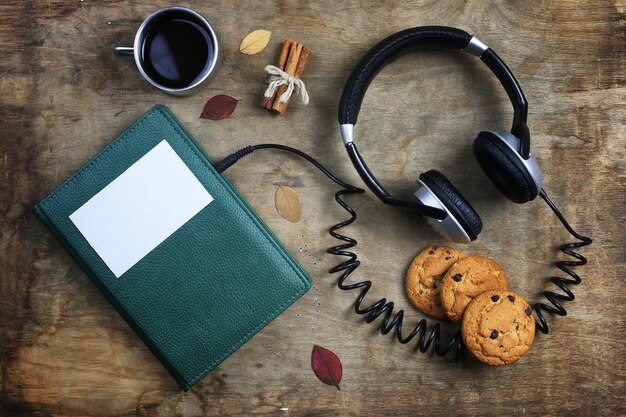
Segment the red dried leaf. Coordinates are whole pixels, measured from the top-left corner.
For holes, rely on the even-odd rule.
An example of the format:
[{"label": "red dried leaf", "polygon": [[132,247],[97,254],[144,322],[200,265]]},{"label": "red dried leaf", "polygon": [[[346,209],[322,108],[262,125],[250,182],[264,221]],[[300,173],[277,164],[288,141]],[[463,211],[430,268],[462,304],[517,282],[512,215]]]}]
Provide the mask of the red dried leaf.
[{"label": "red dried leaf", "polygon": [[342,376],[342,365],[340,359],[331,351],[322,347],[315,345],[312,352],[311,366],[316,376],[325,384],[336,386],[339,391],[339,386]]},{"label": "red dried leaf", "polygon": [[214,120],[221,120],[226,118],[233,113],[237,105],[238,100],[228,95],[216,95],[207,101],[199,118]]}]

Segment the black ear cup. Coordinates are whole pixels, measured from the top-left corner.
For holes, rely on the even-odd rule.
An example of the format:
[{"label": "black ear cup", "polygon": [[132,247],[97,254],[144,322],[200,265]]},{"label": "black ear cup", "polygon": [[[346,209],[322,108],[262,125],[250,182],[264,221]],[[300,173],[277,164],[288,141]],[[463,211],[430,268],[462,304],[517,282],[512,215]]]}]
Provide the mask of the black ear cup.
[{"label": "black ear cup", "polygon": [[[538,195],[539,190],[535,182],[520,157],[507,143],[505,138],[494,132],[485,131],[487,132],[480,132],[473,145],[473,151],[478,162],[485,173],[502,194],[515,203],[521,204],[532,200]],[[507,132],[501,135],[507,134],[513,136]]]},{"label": "black ear cup", "polygon": [[442,173],[436,170],[430,170],[419,175],[419,179],[431,190],[454,217],[465,231],[471,240],[475,240],[482,229],[482,222],[479,216],[476,212],[460,193]]}]

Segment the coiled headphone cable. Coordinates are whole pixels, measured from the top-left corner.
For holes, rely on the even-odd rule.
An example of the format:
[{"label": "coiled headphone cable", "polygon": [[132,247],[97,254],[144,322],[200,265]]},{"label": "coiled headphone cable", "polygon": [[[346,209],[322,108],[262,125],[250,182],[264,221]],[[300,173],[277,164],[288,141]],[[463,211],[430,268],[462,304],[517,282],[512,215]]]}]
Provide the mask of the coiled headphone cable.
[{"label": "coiled headphone cable", "polygon": [[[447,344],[441,344],[441,323],[434,324],[429,332],[427,319],[421,319],[407,336],[403,335],[404,310],[401,309],[394,314],[394,303],[383,298],[366,307],[362,306],[364,300],[373,283],[369,280],[346,284],[347,279],[360,265],[357,255],[349,250],[357,245],[357,240],[337,232],[353,223],[357,217],[356,212],[341,198],[345,195],[364,193],[363,189],[341,181],[316,160],[304,152],[288,146],[277,144],[260,144],[246,147],[228,156],[214,165],[214,169],[221,173],[245,156],[259,149],[277,149],[295,154],[305,159],[317,168],[326,176],[342,188],[335,195],[336,202],[349,213],[350,218],[332,226],[329,231],[330,235],[344,243],[328,248],[327,253],[348,258],[331,269],[329,273],[341,273],[337,285],[342,290],[350,290],[361,289],[354,305],[355,312],[360,315],[365,315],[365,322],[370,323],[383,316],[379,330],[384,336],[395,329],[396,340],[405,345],[417,336],[417,348],[422,353],[426,353],[432,345],[437,356],[444,356],[451,350],[455,350],[455,362],[462,357],[464,347],[460,330],[458,330]],[[568,285],[577,285],[581,283],[581,277],[571,268],[587,264],[587,258],[573,250],[592,244],[592,239],[578,233],[571,227],[562,214],[546,194],[542,188],[539,195],[551,209],[564,227],[578,241],[562,244],[559,250],[575,260],[560,260],[555,262],[555,266],[570,277],[551,276],[551,281],[564,293],[558,293],[546,290],[543,295],[551,305],[543,303],[535,303],[534,308],[537,317],[535,321],[538,330],[545,334],[549,333],[548,325],[544,316],[544,312],[565,316],[567,312],[561,303],[563,301],[571,301],[576,298]]]}]

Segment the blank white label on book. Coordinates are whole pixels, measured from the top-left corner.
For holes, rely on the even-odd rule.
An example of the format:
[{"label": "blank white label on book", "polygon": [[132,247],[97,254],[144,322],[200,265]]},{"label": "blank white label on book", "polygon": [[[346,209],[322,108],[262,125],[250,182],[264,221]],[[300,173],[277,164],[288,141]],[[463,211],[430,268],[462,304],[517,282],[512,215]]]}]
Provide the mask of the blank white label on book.
[{"label": "blank white label on book", "polygon": [[69,217],[85,238],[113,273],[118,278],[132,267],[209,204],[213,198],[174,150],[167,141],[163,140],[73,213]]}]

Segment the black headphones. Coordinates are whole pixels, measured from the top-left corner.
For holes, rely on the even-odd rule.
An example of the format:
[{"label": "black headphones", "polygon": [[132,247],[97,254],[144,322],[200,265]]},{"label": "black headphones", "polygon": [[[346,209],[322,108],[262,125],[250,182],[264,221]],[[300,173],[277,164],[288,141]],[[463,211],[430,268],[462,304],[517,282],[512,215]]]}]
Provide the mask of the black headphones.
[{"label": "black headphones", "polygon": [[535,199],[541,190],[542,177],[537,161],[530,155],[530,137],[527,121],[528,105],[520,86],[510,70],[495,52],[477,38],[460,29],[436,26],[426,26],[408,29],[389,36],[374,47],[364,56],[350,76],[343,90],[338,113],[341,135],[351,160],[363,180],[376,196],[386,204],[400,207],[425,217],[428,223],[446,239],[459,243],[468,243],[476,239],[482,229],[481,219],[464,197],[440,171],[432,170],[422,173],[417,181],[420,186],[415,194],[416,202],[408,201],[391,196],[376,179],[359,153],[354,142],[354,128],[362,101],[368,86],[378,71],[396,54],[416,46],[434,46],[453,49],[461,49],[481,59],[496,76],[505,90],[514,108],[513,124],[510,132],[483,131],[479,133],[473,144],[473,151],[482,169],[500,191],[513,202],[521,204]]}]

